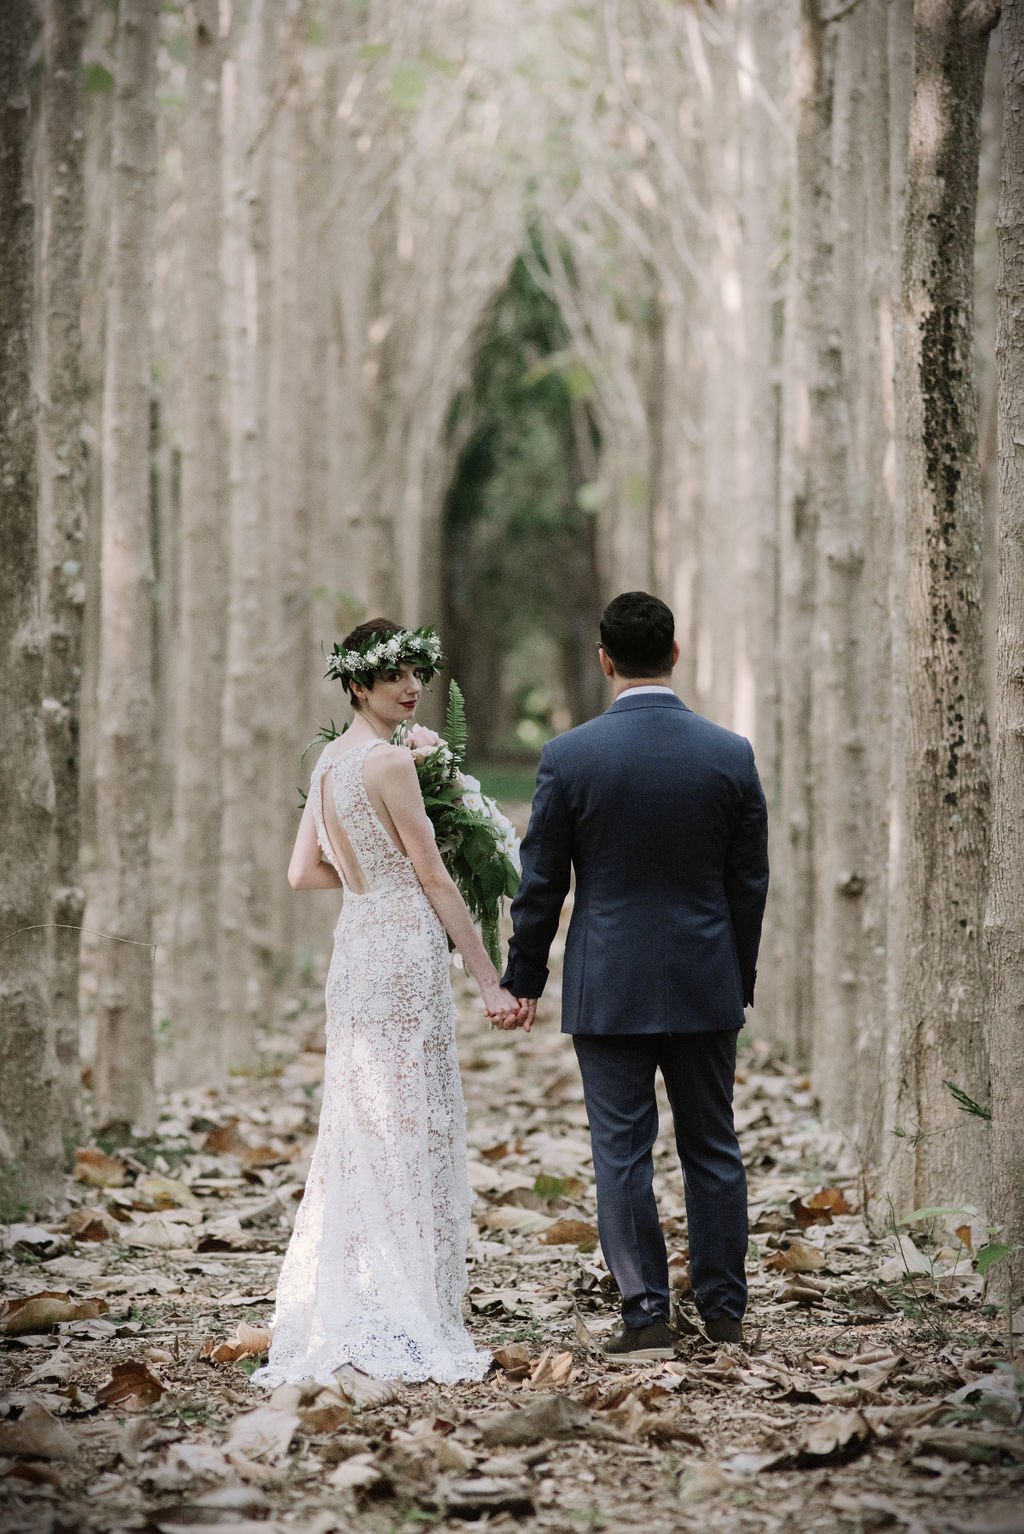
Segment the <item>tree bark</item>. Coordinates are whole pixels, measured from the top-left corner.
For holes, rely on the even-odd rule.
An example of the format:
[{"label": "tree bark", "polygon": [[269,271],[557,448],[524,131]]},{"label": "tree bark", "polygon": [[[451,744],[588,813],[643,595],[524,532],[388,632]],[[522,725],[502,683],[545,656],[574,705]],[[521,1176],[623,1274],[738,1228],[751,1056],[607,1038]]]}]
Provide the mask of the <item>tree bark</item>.
[{"label": "tree bark", "polygon": [[61,1144],[54,1089],[56,1068],[48,989],[48,950],[46,926],[52,915],[54,790],[43,726],[43,645],[38,598],[37,441],[31,382],[33,335],[34,211],[31,186],[30,31],[34,10],[29,0],[16,0],[0,8],[0,250],[0,335],[4,338],[0,378],[0,719],[0,1009],[0,1029],[7,1066],[0,1074],[0,1215],[7,1220],[38,1207],[59,1192],[62,1170]]},{"label": "tree bark", "polygon": [[[1021,1042],[1024,1019],[1024,733],[1024,431],[1024,356],[1021,349],[1024,309],[1024,5],[1015,0],[1004,8],[1001,38],[1003,66],[1003,136],[1001,193],[997,223],[999,258],[996,352],[999,396],[998,459],[1000,539],[996,706],[994,729],[992,852],[990,896],[986,925],[989,966],[992,1186],[989,1214],[1003,1228],[995,1240],[1012,1247],[1024,1244],[1024,1053]],[[991,1270],[991,1288],[1019,1304],[1024,1277],[1024,1255],[1019,1251]]]},{"label": "tree bark", "polygon": [[121,0],[113,129],[113,188],[108,266],[108,300],[103,420],[102,593],[97,761],[97,842],[101,875],[95,924],[105,934],[101,952],[95,1078],[97,1118],[149,1129],[155,1117],[152,999],[152,890],[150,840],[152,784],[152,564],[149,507],[149,420],[156,135],[156,77],[160,0]]},{"label": "tree bark", "polygon": [[787,914],[780,956],[780,992],[786,999],[787,1018],[780,1032],[793,1057],[804,1062],[810,1057],[815,1017],[814,933],[817,890],[811,718],[812,700],[810,662],[816,594],[818,508],[810,477],[814,319],[820,306],[814,302],[827,235],[821,225],[827,188],[822,185],[821,124],[831,115],[832,57],[814,7],[806,0],[802,7],[795,65],[795,139],[791,271],[785,321],[783,435],[780,470],[780,796],[781,824],[776,833],[780,884]]},{"label": "tree bark", "polygon": [[260,607],[265,599],[266,563],[265,499],[260,469],[258,340],[257,225],[246,149],[254,136],[254,103],[259,101],[260,22],[251,9],[245,19],[234,20],[224,78],[224,216],[225,340],[228,411],[230,567],[227,596],[228,629],[222,712],[222,815],[220,832],[219,959],[220,1021],[227,1067],[241,1067],[251,1059],[252,1033],[258,1017],[265,956],[265,903],[257,838],[253,832],[255,810],[268,790],[265,686],[267,653]]},{"label": "tree bark", "polygon": [[40,265],[44,332],[40,432],[40,520],[44,545],[44,715],[55,794],[55,885],[52,904],[50,1000],[57,1060],[57,1115],[67,1151],[79,1138],[81,1121],[79,967],[85,896],[80,873],[80,730],[85,586],[86,462],[84,440],[81,313],[84,218],[83,195],[84,134],[81,77],[85,20],[82,0],[47,0],[45,15],[45,69],[43,89],[43,172],[44,226]]},{"label": "tree bark", "polygon": [[176,732],[172,893],[173,911],[170,1048],[160,1068],[174,1086],[194,1085],[220,1069],[222,1034],[217,1027],[219,867],[208,850],[220,846],[222,793],[221,707],[224,680],[226,556],[225,543],[226,449],[222,399],[224,379],[222,333],[221,232],[221,51],[218,0],[192,0],[185,13],[189,47],[183,147],[185,162],[183,422],[181,525],[181,613],[177,652],[178,728]]},{"label": "tree bark", "polygon": [[905,879],[897,897],[903,906],[904,951],[900,989],[900,1037],[896,1111],[906,1153],[891,1168],[899,1206],[986,1199],[989,1149],[981,1125],[961,1111],[945,1083],[949,1080],[979,1102],[988,1096],[982,932],[988,855],[989,747],[984,708],[984,660],[980,598],[983,535],[973,372],[973,248],[982,90],[987,36],[973,29],[963,0],[915,0],[914,79],[909,130],[899,366],[902,374],[907,560],[906,643]]}]

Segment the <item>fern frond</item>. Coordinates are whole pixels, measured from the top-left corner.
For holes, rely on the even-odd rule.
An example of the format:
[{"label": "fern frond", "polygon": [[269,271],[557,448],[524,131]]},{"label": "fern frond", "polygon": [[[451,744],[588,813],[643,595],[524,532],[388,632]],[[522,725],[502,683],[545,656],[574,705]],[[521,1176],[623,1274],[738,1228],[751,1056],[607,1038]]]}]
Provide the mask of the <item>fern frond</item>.
[{"label": "fern frond", "polygon": [[453,678],[450,682],[446,716],[445,738],[453,756],[455,767],[460,766],[465,756],[467,747],[467,728],[464,699],[457,682]]}]

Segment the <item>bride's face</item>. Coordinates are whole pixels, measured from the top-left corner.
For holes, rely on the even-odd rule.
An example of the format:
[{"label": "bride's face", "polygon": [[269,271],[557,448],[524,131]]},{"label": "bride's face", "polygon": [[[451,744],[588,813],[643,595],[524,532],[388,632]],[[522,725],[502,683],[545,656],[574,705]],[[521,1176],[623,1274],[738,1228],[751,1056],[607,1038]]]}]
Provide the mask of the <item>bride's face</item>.
[{"label": "bride's face", "polygon": [[387,726],[390,733],[400,722],[412,722],[423,688],[423,684],[416,669],[410,663],[403,663],[397,674],[376,678],[372,689],[361,692],[361,713],[367,717]]}]

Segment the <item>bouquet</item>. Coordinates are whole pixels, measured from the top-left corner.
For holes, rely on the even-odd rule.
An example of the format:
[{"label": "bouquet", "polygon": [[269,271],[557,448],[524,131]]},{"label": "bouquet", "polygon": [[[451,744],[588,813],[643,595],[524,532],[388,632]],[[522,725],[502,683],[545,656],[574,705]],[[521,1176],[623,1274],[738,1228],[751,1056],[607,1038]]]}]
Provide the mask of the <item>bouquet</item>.
[{"label": "bouquet", "polygon": [[474,920],[479,923],[484,946],[499,972],[501,968],[499,921],[503,900],[514,895],[520,882],[517,862],[519,841],[514,828],[493,799],[482,793],[480,782],[460,769],[466,750],[465,704],[456,682],[450,682],[444,738],[420,725],[399,725],[392,738],[395,744],[407,746],[413,753],[426,810],[433,825],[439,851]]}]

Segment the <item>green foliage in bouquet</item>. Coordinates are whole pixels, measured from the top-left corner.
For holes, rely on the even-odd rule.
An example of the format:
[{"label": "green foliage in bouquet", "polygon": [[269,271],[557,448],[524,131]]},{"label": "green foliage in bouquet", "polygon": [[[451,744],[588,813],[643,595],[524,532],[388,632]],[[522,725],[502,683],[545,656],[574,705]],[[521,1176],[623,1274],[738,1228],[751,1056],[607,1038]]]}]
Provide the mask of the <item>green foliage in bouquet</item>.
[{"label": "green foliage in bouquet", "polygon": [[465,804],[466,789],[459,772],[465,754],[467,737],[464,700],[457,683],[450,682],[444,740],[416,764],[426,810],[433,825],[442,860],[459,889],[474,920],[480,924],[483,943],[496,968],[501,969],[499,922],[502,901],[516,894],[520,877],[508,852],[505,822],[496,820],[497,806],[481,795],[482,810]]}]

